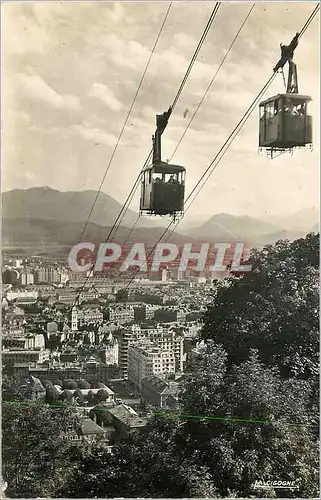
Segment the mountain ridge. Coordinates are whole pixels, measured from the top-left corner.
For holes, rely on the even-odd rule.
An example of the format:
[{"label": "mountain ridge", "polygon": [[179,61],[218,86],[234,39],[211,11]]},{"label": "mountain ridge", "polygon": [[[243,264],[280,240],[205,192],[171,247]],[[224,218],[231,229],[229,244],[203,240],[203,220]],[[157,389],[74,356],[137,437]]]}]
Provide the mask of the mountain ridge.
[{"label": "mountain ridge", "polygon": [[[100,193],[95,207],[88,222],[90,211],[97,194],[95,190],[75,191],[60,191],[47,186],[24,189],[16,189],[2,193],[3,241],[4,246],[32,244],[44,246],[49,245],[73,245],[81,241],[104,242],[122,208],[122,204],[115,200],[111,196],[104,193]],[[303,236],[309,232],[319,232],[319,222],[314,220],[313,215],[318,211],[307,209],[310,216],[311,226],[295,230],[276,225],[266,218],[261,219],[248,216],[238,216],[225,213],[215,214],[204,222],[198,225],[191,225],[190,229],[183,228],[176,232],[170,239],[170,243],[177,239],[177,243],[190,242],[224,243],[243,242],[252,246],[260,246],[273,243],[281,238],[295,239]],[[131,242],[157,242],[164,230],[165,218],[140,218],[141,227],[137,222],[138,213],[129,209],[121,221],[114,241],[121,243],[127,239],[130,232],[130,228],[134,227],[130,237]],[[85,222],[87,227],[84,232]]]}]

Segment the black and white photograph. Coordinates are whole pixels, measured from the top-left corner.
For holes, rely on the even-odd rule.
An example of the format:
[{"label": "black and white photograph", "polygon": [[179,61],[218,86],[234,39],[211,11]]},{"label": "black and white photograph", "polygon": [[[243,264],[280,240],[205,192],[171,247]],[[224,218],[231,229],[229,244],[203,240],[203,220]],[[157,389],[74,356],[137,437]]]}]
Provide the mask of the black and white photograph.
[{"label": "black and white photograph", "polygon": [[1,498],[40,499],[125,499],[320,498],[319,434],[320,244],[320,2],[300,1],[122,1],[6,1],[1,1],[1,254]]}]

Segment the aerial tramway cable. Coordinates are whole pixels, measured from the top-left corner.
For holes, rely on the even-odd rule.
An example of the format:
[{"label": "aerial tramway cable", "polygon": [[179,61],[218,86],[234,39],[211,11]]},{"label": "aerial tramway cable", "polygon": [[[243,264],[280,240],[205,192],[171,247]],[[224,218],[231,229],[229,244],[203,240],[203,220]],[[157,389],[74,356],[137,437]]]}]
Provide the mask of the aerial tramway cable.
[{"label": "aerial tramway cable", "polygon": [[165,24],[167,20],[170,10],[172,6],[172,1],[167,9],[167,10],[154,44],[139,83],[131,105],[129,109],[116,143],[109,161],[102,179],[98,190],[96,194],[88,216],[84,226],[81,235],[80,240],[81,242],[84,235],[91,216],[98,199],[100,193],[113,160],[118,147],[129,119],[131,113],[135,104],[143,82],[150,64],[152,58],[159,40]]},{"label": "aerial tramway cable", "polygon": [[177,144],[169,160],[170,162],[177,151],[188,130],[190,126],[201,106],[204,100],[215,80],[231,50],[243,28],[252,12],[255,6],[254,2],[249,11],[237,32],[230,45],[225,55],[217,69],[215,73],[206,90],[196,108],[191,118],[186,126],[184,131]]},{"label": "aerial tramway cable", "polygon": [[[243,127],[249,117],[256,106],[257,102],[261,99],[261,97],[273,81],[277,73],[274,72],[242,117],[220,149],[199,180],[186,200],[187,201],[192,197],[194,192],[197,191],[195,196],[188,207],[189,209],[197,196],[227,151],[239,132]],[[302,28],[298,34],[298,38],[302,37],[321,7],[317,5]],[[160,242],[169,229],[174,223],[172,220],[168,225],[147,256],[147,260],[151,256],[156,247]],[[134,275],[130,278],[129,282],[125,289],[127,291],[140,270],[137,270]],[[209,174],[198,191],[197,190],[199,186],[209,171]],[[176,229],[180,221],[178,221],[174,229]]]},{"label": "aerial tramway cable", "polygon": [[[216,2],[214,8],[206,25],[186,71],[182,81],[170,108],[174,110],[190,73],[201,49],[205,39],[211,27],[219,9],[222,2]],[[115,226],[117,225],[116,229],[113,236],[114,237],[129,207],[130,203],[133,198],[138,187],[140,182],[141,174],[145,167],[148,165],[152,158],[153,150],[151,149],[150,153],[146,159],[142,168],[138,175],[132,188],[120,212],[115,221],[112,231],[114,231]],[[111,235],[109,232],[107,239],[109,239]]]},{"label": "aerial tramway cable", "polygon": [[[221,2],[217,2],[205,27],[202,35],[195,50],[191,60],[178,90],[171,106],[171,111],[175,108],[190,73],[200,51],[206,37],[211,27],[219,9]],[[138,187],[140,182],[141,173],[144,169],[149,163],[153,154],[153,150],[151,150],[143,166],[141,171],[138,175],[134,184],[118,216],[105,241],[105,243],[110,240],[114,238],[128,209]],[[134,229],[140,217],[139,215],[125,240],[123,244],[126,244]],[[117,225],[115,230],[116,223]]]},{"label": "aerial tramway cable", "polygon": [[[174,109],[182,92],[188,77],[191,71],[200,50],[215,18],[221,4],[221,2],[216,2],[215,6],[208,21],[191,60],[183,79],[177,92],[172,105],[171,108]],[[123,206],[106,238],[105,243],[109,240],[110,236],[113,232],[120,218],[122,220],[124,216],[122,212],[127,211],[126,205],[128,204],[128,200],[131,200],[134,195],[140,180],[141,171],[140,172]],[[98,192],[95,198],[94,202],[82,233],[83,237],[87,225],[101,189],[112,160],[111,159],[105,173]],[[77,295],[73,307],[77,304],[80,296],[89,279],[95,264],[93,263],[91,270],[86,278],[85,282],[82,286],[80,291]],[[158,40],[169,13],[172,4],[170,4],[158,36],[153,48],[154,51]],[[134,103],[133,102],[120,135],[121,136],[127,122]],[[151,158],[152,154],[152,149],[146,160],[142,169],[147,165]],[[152,54],[151,54],[139,86],[140,87],[148,67]],[[120,137],[114,151],[115,154],[118,143],[119,145]],[[139,88],[135,96],[135,101],[139,91]],[[114,234],[116,234],[117,228]],[[114,153],[112,157],[113,159]]]},{"label": "aerial tramway cable", "polygon": [[[185,129],[176,147],[171,156],[169,161],[171,161],[179,146],[186,134],[188,129],[200,108],[204,100],[215,80],[231,50],[242,30],[253,10],[255,6],[254,2],[249,11],[241,25],[237,33],[231,43],[222,61],[216,71],[204,94]],[[134,188],[136,190],[139,184],[140,174],[136,181]],[[119,227],[123,218],[119,221]],[[147,163],[145,161],[144,168]],[[137,222],[136,220],[135,224],[136,226]],[[116,232],[113,234],[116,234],[117,230],[116,228]],[[128,236],[126,240],[128,242]],[[133,192],[131,191],[130,195]],[[131,231],[130,235],[133,232]],[[150,155],[151,157],[151,152]]]}]

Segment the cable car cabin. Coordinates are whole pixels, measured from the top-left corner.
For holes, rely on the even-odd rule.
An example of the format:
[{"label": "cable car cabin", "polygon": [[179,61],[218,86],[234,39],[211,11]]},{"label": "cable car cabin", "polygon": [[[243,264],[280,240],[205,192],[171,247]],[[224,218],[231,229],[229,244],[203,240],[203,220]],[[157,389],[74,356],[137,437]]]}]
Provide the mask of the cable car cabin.
[{"label": "cable car cabin", "polygon": [[311,98],[307,96],[292,93],[288,94],[280,94],[270,98],[260,103],[260,118],[259,141],[259,147],[268,149],[273,155],[273,151],[278,151],[283,152],[287,150],[291,150],[295,147],[304,147],[312,143],[312,118],[307,112],[307,106]]},{"label": "cable car cabin", "polygon": [[170,164],[161,161],[152,164],[144,169],[142,173],[141,189],[140,212],[150,215],[171,215],[175,219],[183,214],[184,208],[185,180],[185,168],[181,166]]}]

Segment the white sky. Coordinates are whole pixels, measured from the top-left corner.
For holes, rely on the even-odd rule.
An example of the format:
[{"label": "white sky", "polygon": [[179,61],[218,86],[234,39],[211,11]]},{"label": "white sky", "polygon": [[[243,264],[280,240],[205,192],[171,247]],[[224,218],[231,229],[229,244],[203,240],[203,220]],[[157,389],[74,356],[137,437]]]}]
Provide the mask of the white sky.
[{"label": "white sky", "polygon": [[[59,190],[98,189],[167,9],[168,3],[51,2],[25,3],[2,3],[3,111],[4,128],[2,190],[46,185]],[[258,155],[258,109],[254,112],[242,131],[211,177],[189,212],[191,218],[208,217],[220,212],[249,216],[280,215],[319,205],[319,13],[301,40],[295,54],[295,61],[298,66],[299,92],[312,96],[311,113],[314,120],[314,151],[298,150],[292,155],[284,155],[272,161],[263,154]],[[255,7],[173,159],[187,169],[187,196],[227,137],[270,76],[279,56],[281,42],[287,44],[302,27],[316,4],[308,2],[258,3]],[[211,2],[174,2],[121,142],[107,176],[102,190],[121,202],[125,200],[151,147],[151,136],[155,128],[155,114],[164,112],[172,102],[215,3]],[[223,2],[163,138],[163,160],[170,157],[190,117],[200,100],[251,5],[243,2]],[[282,76],[278,75],[265,97],[285,91]],[[138,211],[138,197],[130,207]]]}]

